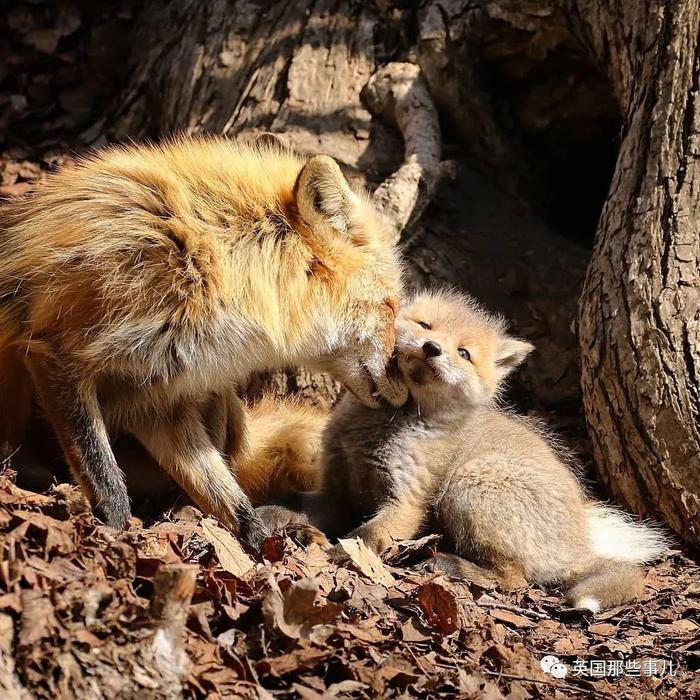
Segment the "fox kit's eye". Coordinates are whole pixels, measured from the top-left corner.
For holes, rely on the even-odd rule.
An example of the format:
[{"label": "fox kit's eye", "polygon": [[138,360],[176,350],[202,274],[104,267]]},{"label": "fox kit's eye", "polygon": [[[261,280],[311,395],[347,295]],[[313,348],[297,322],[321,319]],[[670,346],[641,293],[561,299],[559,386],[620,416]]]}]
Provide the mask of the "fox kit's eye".
[{"label": "fox kit's eye", "polygon": [[431,324],[423,321],[417,321],[415,322],[423,328],[429,330],[432,328]]},{"label": "fox kit's eye", "polygon": [[466,360],[470,360],[471,358],[469,351],[465,348],[461,347],[457,349],[460,356],[460,357]]}]

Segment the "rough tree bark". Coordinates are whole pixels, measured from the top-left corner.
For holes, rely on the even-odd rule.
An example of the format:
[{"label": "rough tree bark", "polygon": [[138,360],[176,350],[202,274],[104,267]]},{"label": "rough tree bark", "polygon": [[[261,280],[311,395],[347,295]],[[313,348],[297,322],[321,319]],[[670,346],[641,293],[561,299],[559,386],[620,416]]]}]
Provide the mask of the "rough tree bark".
[{"label": "rough tree bark", "polygon": [[698,136],[700,132],[700,4],[695,0],[618,2],[598,0],[571,4],[578,18],[581,35],[607,70],[625,121],[618,162],[598,228],[597,239],[579,307],[583,391],[589,428],[601,474],[609,489],[636,513],[660,513],[684,541],[700,547],[700,280],[697,269],[700,262],[700,173]]},{"label": "rough tree bark", "polygon": [[[597,144],[603,160],[621,132],[622,142],[579,309],[581,356],[586,413],[599,471],[608,488],[636,513],[660,513],[685,540],[698,544],[699,446],[697,224],[697,159],[698,0],[655,1],[575,0],[424,0],[415,13],[406,3],[309,0],[294,3],[235,0],[152,2],[139,17],[133,74],[114,123],[115,137],[159,136],[177,131],[283,131],[300,151],[329,153],[339,159],[350,176],[365,172],[372,187],[401,165],[402,140],[395,130],[369,113],[373,92],[392,93],[391,83],[374,74],[389,61],[407,60],[419,63],[444,122],[489,179],[465,166],[456,182],[440,187],[408,250],[415,280],[458,284],[515,320],[516,330],[533,339],[541,350],[519,383],[529,406],[559,410],[579,406],[576,342],[572,328],[586,254],[543,224],[538,212],[559,208],[557,227],[570,235],[581,212],[595,215],[608,185],[608,177],[590,177],[585,160]],[[292,372],[276,379],[282,391],[292,389],[331,400],[337,388],[322,378]],[[419,189],[430,190],[439,174],[439,153],[413,159],[425,168]],[[401,89],[395,84],[392,118],[409,138],[400,117]],[[402,213],[391,226],[396,234],[405,222]]]}]

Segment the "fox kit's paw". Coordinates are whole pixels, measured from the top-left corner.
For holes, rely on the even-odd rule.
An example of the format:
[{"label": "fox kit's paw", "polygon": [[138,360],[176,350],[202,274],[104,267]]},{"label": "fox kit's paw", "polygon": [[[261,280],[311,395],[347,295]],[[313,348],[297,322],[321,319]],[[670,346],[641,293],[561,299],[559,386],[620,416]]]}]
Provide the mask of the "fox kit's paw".
[{"label": "fox kit's paw", "polygon": [[395,542],[388,532],[376,527],[370,527],[366,524],[357,528],[344,537],[343,539],[360,538],[364,544],[378,554],[388,548]]}]

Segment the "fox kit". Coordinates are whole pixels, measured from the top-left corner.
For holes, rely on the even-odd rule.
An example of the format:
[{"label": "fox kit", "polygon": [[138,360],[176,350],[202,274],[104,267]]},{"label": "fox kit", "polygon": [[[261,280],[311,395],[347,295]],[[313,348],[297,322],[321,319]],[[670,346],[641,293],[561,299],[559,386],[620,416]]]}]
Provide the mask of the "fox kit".
[{"label": "fox kit", "polygon": [[351,190],[334,160],[324,155],[306,159],[268,139],[262,144],[244,146],[222,139],[180,139],[165,144],[109,148],[82,161],[77,167],[57,173],[28,198],[10,203],[0,210],[0,406],[4,418],[0,442],[18,443],[34,391],[38,395],[73,473],[109,525],[123,528],[131,513],[124,479],[111,450],[110,434],[131,433],[201,508],[255,542],[265,532],[235,476],[246,438],[242,405],[230,388],[259,371],[304,363],[336,375],[364,404],[375,405],[374,393],[385,386],[385,366],[394,346],[394,319],[401,288],[401,268],[393,247],[384,239],[367,196]]},{"label": "fox kit", "polygon": [[496,408],[496,399],[503,380],[533,350],[530,344],[507,335],[502,321],[485,313],[469,298],[453,293],[422,294],[403,307],[398,317],[396,355],[400,376],[412,396],[404,407],[368,411],[351,397],[344,398],[332,416],[324,437],[322,487],[305,509],[313,523],[330,535],[358,536],[379,552],[395,539],[412,538],[421,530],[435,528],[445,534],[456,554],[439,554],[432,563],[433,568],[484,582],[496,580],[512,588],[531,582],[567,585],[572,605],[596,610],[632,599],[643,591],[642,576],[636,564],[657,556],[665,545],[657,531],[633,522],[618,511],[588,499],[576,477],[547,437],[532,422]]}]

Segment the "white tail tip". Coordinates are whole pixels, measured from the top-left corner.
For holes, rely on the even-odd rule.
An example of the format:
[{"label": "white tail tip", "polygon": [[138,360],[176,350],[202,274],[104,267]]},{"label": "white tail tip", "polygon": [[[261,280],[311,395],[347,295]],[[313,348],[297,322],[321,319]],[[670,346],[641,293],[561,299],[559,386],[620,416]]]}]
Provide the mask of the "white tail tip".
[{"label": "white tail tip", "polygon": [[589,535],[595,554],[603,558],[636,563],[643,563],[657,558],[668,548],[669,539],[659,527],[635,521],[630,515],[619,509],[609,505],[600,503],[588,503],[587,508],[587,516]]},{"label": "white tail tip", "polygon": [[583,596],[575,599],[572,602],[574,608],[580,610],[588,610],[596,615],[601,609],[601,601],[593,597]]}]

